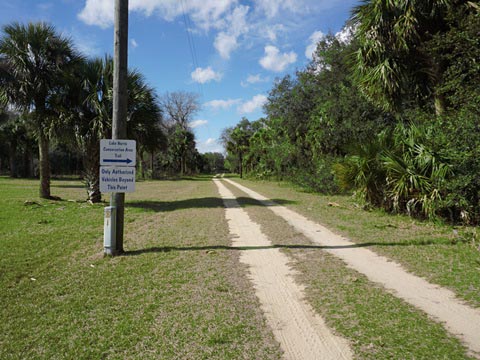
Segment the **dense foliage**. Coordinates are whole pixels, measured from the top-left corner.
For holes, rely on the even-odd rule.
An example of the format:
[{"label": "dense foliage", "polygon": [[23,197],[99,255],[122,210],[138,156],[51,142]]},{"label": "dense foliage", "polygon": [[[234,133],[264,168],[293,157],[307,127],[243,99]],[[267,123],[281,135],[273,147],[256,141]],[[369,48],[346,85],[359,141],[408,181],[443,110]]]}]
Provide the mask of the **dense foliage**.
[{"label": "dense foliage", "polygon": [[[88,59],[74,50],[74,43],[59,35],[54,27],[45,23],[32,23],[25,25],[14,23],[4,27],[0,42],[0,171],[7,169],[12,177],[41,176],[40,197],[50,198],[50,174],[66,175],[71,174],[81,175],[86,185],[88,198],[92,202],[102,201],[99,186],[99,143],[101,138],[110,138],[113,107],[113,59],[108,56]],[[198,95],[181,91],[166,94],[160,99],[139,71],[129,69],[127,79],[128,100],[127,121],[128,138],[137,140],[138,173],[142,178],[167,175],[172,176],[189,174],[201,171],[213,172],[223,168],[223,156],[200,155],[196,149],[195,136],[189,125],[193,116],[200,108]],[[221,157],[222,165],[218,165]]]},{"label": "dense foliage", "polygon": [[312,61],[306,68],[276,81],[265,106],[266,118],[251,122],[243,118],[238,125],[224,130],[222,138],[228,152],[227,160],[231,170],[259,178],[270,177],[289,180],[315,191],[331,192],[352,191],[369,205],[381,207],[388,211],[408,213],[413,216],[433,218],[442,217],[452,221],[476,224],[480,221],[480,127],[480,6],[471,1],[418,1],[400,2],[368,0],[353,10],[353,16],[346,28],[352,35],[347,42],[330,34],[319,42]]}]

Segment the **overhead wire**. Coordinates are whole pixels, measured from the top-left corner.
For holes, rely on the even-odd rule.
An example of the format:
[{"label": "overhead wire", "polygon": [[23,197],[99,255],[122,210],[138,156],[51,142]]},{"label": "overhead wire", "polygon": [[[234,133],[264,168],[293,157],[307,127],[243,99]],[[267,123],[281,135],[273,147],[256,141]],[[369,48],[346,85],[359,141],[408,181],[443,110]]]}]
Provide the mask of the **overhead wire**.
[{"label": "overhead wire", "polygon": [[[192,60],[195,70],[200,68],[198,61],[197,51],[193,37],[191,31],[193,27],[190,17],[187,14],[185,5],[184,0],[180,0],[182,8],[183,17],[185,29],[186,31],[189,48]],[[197,84],[202,102],[205,101],[205,98],[203,86],[201,83],[197,82]],[[207,126],[207,132],[210,139],[211,137],[211,131],[210,127],[207,122],[206,128]]]},{"label": "overhead wire", "polygon": [[[184,0],[180,0],[183,15],[185,30],[186,30],[188,45],[194,68],[196,69],[200,68],[198,61],[198,58],[195,43],[191,33],[191,29],[193,28],[190,18],[187,14],[185,5]],[[201,83],[197,83],[202,100],[206,97],[204,97],[203,87]]]}]

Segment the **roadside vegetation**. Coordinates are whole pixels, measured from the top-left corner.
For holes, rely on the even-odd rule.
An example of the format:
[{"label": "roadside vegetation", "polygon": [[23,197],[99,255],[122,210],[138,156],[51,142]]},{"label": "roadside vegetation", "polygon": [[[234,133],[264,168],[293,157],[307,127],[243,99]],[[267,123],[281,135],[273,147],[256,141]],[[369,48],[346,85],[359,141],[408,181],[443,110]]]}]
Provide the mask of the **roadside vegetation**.
[{"label": "roadside vegetation", "polygon": [[0,359],[118,358],[127,359],[173,358],[192,359],[279,359],[280,350],[265,322],[253,290],[247,280],[245,269],[238,263],[238,251],[226,250],[230,243],[227,226],[223,216],[223,206],[209,177],[189,180],[137,183],[137,190],[126,202],[126,255],[114,258],[103,258],[103,204],[91,205],[84,201],[84,189],[80,181],[52,180],[52,188],[64,201],[38,200],[36,181],[2,178],[0,182],[0,284],[1,318]]},{"label": "roadside vegetation", "polygon": [[340,36],[329,35],[319,42],[310,66],[277,80],[270,92],[264,108],[267,117],[254,121],[244,118],[235,126],[224,130],[222,138],[228,153],[226,165],[230,170],[250,178],[288,180],[310,190],[329,194],[354,193],[366,204],[393,213],[404,213],[417,218],[442,219],[452,222],[475,225],[480,222],[480,174],[478,123],[480,104],[478,85],[480,81],[480,68],[477,60],[480,56],[480,7],[472,1],[404,1],[398,2],[369,0],[353,9],[353,15]]},{"label": "roadside vegetation", "polygon": [[[52,175],[80,175],[84,181],[89,202],[100,202],[102,198],[99,187],[99,144],[101,138],[111,138],[113,102],[113,60],[110,56],[87,58],[75,49],[75,44],[69,39],[64,37],[51,25],[42,22],[25,24],[15,23],[4,26],[0,35],[0,174],[8,172],[11,177],[40,177],[39,194],[41,198],[52,199],[59,195],[51,194],[50,183]],[[180,176],[201,172],[209,173],[223,170],[223,155],[218,153],[200,154],[196,148],[195,137],[191,125],[194,115],[201,109],[197,94],[180,91],[176,91],[159,96],[139,71],[129,69],[127,79],[128,103],[127,138],[137,140],[138,175],[141,179]]]}]

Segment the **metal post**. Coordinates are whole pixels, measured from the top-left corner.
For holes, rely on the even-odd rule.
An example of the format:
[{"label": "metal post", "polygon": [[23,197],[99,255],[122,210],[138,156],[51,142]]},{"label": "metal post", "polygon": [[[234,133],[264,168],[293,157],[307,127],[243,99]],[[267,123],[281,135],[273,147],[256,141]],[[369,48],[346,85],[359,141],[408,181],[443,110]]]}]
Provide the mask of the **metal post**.
[{"label": "metal post", "polygon": [[[128,0],[115,0],[114,29],[114,65],[113,88],[113,110],[112,133],[112,139],[126,139],[127,135],[126,127],[127,113],[127,80],[128,58]],[[124,214],[124,205],[125,193],[112,193],[111,198],[111,206],[116,208],[116,230],[115,251],[111,252],[114,256],[123,252]]]}]

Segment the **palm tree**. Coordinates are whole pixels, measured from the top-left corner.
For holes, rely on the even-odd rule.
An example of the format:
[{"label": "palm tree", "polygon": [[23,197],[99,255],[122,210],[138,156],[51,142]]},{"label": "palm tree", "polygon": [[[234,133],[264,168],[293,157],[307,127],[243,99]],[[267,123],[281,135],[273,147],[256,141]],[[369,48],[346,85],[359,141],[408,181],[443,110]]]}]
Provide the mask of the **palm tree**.
[{"label": "palm tree", "polygon": [[388,110],[398,107],[404,98],[414,93],[419,97],[433,97],[436,115],[441,115],[445,110],[445,100],[442,94],[438,92],[438,86],[441,84],[445,67],[440,59],[424,45],[436,34],[446,31],[448,27],[446,19],[446,15],[453,6],[463,6],[468,0],[415,0],[405,1],[383,0],[365,0],[363,4],[355,8],[353,14],[353,21],[357,29],[356,36],[359,41],[360,47],[356,54],[356,74],[361,88],[368,97]]},{"label": "palm tree", "polygon": [[[111,57],[87,59],[77,66],[68,82],[68,89],[58,101],[63,107],[61,114],[69,128],[73,131],[74,145],[83,156],[84,172],[83,176],[87,188],[88,200],[94,203],[102,200],[99,185],[99,164],[100,139],[111,137],[113,105],[113,61]],[[127,83],[128,97],[127,120],[127,137],[139,141],[139,148],[154,149],[164,138],[158,123],[161,119],[160,109],[157,104],[154,90],[146,84],[144,78],[139,72],[132,70],[128,74]]]},{"label": "palm tree", "polygon": [[88,192],[88,200],[94,203],[102,201],[99,186],[99,139],[110,137],[111,129],[112,99],[111,100],[113,64],[110,58],[96,58],[82,61],[76,67],[67,80],[66,92],[61,93],[57,101],[59,106],[59,117],[62,121],[65,128],[63,132],[67,139],[73,142],[74,146],[82,156],[83,168],[83,178]]},{"label": "palm tree", "polygon": [[31,23],[24,25],[17,23],[13,23],[3,27],[3,36],[0,40],[0,53],[6,63],[2,66],[3,82],[2,97],[4,101],[9,103],[28,113],[36,134],[39,149],[40,197],[45,198],[50,198],[50,190],[49,133],[53,110],[51,102],[52,95],[59,91],[63,83],[65,74],[79,57],[73,49],[70,40],[58,34],[53,26],[45,23]]}]

